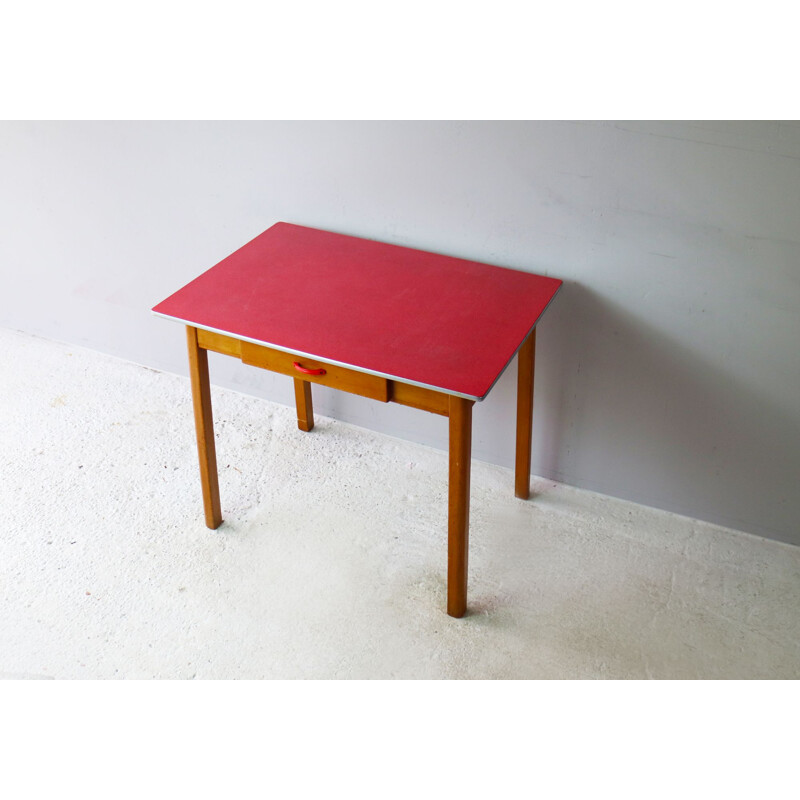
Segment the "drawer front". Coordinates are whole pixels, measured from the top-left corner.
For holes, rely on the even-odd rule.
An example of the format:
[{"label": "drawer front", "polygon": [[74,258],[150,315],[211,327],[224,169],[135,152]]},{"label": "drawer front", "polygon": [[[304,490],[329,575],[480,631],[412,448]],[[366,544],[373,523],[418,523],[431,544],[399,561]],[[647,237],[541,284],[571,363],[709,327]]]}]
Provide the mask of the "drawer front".
[{"label": "drawer front", "polygon": [[[295,355],[241,340],[241,359],[244,363],[284,374],[306,381],[323,385],[385,402],[389,401],[389,383],[386,379],[324,362]],[[296,367],[295,362],[301,367],[312,372],[304,372]],[[324,374],[312,374],[317,370],[324,370]]]}]

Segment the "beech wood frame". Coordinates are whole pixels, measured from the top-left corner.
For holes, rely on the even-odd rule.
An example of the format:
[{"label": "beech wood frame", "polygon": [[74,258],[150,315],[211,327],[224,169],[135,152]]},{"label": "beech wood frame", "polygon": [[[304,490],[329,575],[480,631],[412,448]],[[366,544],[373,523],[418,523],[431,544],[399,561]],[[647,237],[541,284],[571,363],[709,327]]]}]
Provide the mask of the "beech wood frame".
[{"label": "beech wood frame", "polygon": [[[467,588],[470,474],[473,400],[394,380],[386,379],[312,359],[307,359],[225,335],[186,325],[192,394],[205,520],[207,527],[215,530],[222,523],[207,353],[212,351],[239,358],[246,363],[291,376],[294,380],[298,427],[305,432],[312,431],[314,424],[311,383],[315,382],[387,402],[393,402],[449,417],[448,547],[447,570],[447,614],[453,617],[462,617],[467,609]],[[518,351],[515,483],[515,496],[526,500],[530,493],[530,478],[536,331],[534,327]],[[299,360],[305,368],[325,370],[322,375],[299,374],[293,363]]]}]

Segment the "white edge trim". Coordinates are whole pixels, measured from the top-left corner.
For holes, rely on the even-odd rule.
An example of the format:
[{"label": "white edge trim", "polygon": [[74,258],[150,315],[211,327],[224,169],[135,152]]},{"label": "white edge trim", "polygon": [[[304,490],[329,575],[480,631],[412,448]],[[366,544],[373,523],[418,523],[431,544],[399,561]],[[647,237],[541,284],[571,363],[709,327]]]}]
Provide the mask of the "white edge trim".
[{"label": "white edge trim", "polygon": [[439,387],[368,369],[307,352],[291,349],[268,342],[248,337],[185,320],[181,318],[157,312],[151,311],[153,315],[166,319],[179,322],[191,327],[199,328],[226,336],[255,344],[269,347],[289,354],[321,361],[355,371],[394,381],[404,383],[450,395],[456,396],[475,401],[481,401],[486,395],[478,397],[449,390]]}]

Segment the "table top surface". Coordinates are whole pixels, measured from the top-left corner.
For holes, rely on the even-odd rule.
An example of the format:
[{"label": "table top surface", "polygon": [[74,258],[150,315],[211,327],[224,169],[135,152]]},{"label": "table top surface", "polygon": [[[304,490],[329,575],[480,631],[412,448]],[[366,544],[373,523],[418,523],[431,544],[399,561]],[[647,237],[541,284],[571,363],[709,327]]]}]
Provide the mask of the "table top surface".
[{"label": "table top surface", "polygon": [[279,222],[154,307],[154,313],[186,324],[366,372],[476,400],[483,399],[496,382],[563,283],[557,279],[287,223]]}]

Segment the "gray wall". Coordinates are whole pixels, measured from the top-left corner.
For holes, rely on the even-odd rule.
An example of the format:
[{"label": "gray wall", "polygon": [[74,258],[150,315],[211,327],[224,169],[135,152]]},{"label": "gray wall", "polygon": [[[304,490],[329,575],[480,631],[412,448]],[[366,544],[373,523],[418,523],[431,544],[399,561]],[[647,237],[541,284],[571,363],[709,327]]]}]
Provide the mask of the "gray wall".
[{"label": "gray wall", "polygon": [[[183,331],[178,325],[150,316],[149,307],[279,219],[557,276],[566,284],[539,327],[533,473],[785,541],[800,543],[800,196],[800,124],[769,122],[380,122],[38,123],[0,122],[0,277],[0,325],[111,353],[159,369],[186,374]],[[318,412],[444,448],[447,423],[431,415],[322,390],[315,397]],[[512,464],[515,369],[511,368],[475,414],[474,457],[508,466]],[[291,382],[216,356],[211,371],[213,382],[291,405]]]}]

